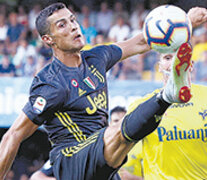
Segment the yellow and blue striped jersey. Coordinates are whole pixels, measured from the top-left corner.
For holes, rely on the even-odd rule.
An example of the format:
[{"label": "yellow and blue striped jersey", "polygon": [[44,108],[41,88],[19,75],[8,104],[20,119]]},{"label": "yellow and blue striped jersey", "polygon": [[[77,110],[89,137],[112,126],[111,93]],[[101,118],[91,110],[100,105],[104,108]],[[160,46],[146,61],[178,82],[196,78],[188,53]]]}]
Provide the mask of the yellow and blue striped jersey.
[{"label": "yellow and blue striped jersey", "polygon": [[[192,99],[188,103],[182,104],[172,104],[163,116],[160,124],[156,130],[142,140],[142,152],[144,179],[147,180],[199,180],[207,178],[207,106],[207,87],[200,85],[192,85]],[[132,109],[144,100],[148,99],[151,96],[155,94],[153,93],[134,103],[131,107]],[[134,161],[133,156],[129,156],[129,160],[125,166],[132,166],[131,161]],[[140,159],[140,153],[138,149],[134,155]],[[134,171],[139,171],[141,170],[134,169]],[[139,168],[141,166],[134,166]],[[138,163],[141,161],[135,161]]]}]

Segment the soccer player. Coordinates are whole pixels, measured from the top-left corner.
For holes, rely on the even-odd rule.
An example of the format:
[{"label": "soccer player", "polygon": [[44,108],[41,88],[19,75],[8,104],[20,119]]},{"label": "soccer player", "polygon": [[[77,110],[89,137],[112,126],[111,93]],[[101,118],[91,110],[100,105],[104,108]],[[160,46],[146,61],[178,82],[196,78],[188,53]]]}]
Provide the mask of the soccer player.
[{"label": "soccer player", "polygon": [[[145,180],[160,179],[158,180],[181,179],[206,179],[207,175],[207,150],[206,152],[207,146],[206,142],[207,134],[207,98],[206,94],[207,90],[207,86],[192,84],[192,97],[189,102],[182,104],[174,104],[170,106],[163,116],[161,122],[158,127],[154,132],[147,136],[133,148],[133,152],[128,157],[128,161],[123,167],[133,174],[143,171],[144,177]],[[164,83],[166,84],[170,73],[170,68],[174,54],[162,54],[160,59],[159,66],[160,70],[163,74]],[[160,90],[157,90],[153,93],[136,102],[138,104],[154,95],[153,94],[158,92]],[[142,148],[142,152],[138,150]],[[139,178],[137,176],[134,180]],[[190,78],[187,80],[191,81]]]},{"label": "soccer player", "polygon": [[[148,100],[131,110],[121,123],[117,126],[107,126],[108,97],[107,93],[106,72],[117,62],[137,53],[142,53],[150,49],[143,37],[142,33],[131,39],[113,45],[96,47],[88,51],[80,51],[84,45],[84,39],[74,15],[61,3],[55,3],[42,10],[36,20],[36,27],[43,41],[52,47],[54,56],[52,63],[48,65],[36,75],[31,86],[29,101],[24,107],[22,112],[4,136],[0,145],[0,179],[3,179],[12,164],[21,142],[33,133],[40,125],[44,125],[48,133],[50,139],[53,145],[50,154],[50,159],[53,166],[53,171],[57,180],[63,180],[70,179],[74,180],[109,179],[120,179],[117,173],[118,170],[126,160],[127,154],[137,141],[141,139],[150,133],[158,126],[161,116],[170,105],[175,102],[181,103],[190,99],[189,88],[186,79],[187,71],[183,70],[183,64],[179,65],[178,62],[183,62],[183,59],[191,53],[191,48],[187,43],[183,44],[178,51],[173,63],[179,69],[178,72],[172,71],[170,80],[162,92],[157,94]],[[207,13],[206,9],[200,8],[196,8],[189,14],[193,27],[207,20]]]}]

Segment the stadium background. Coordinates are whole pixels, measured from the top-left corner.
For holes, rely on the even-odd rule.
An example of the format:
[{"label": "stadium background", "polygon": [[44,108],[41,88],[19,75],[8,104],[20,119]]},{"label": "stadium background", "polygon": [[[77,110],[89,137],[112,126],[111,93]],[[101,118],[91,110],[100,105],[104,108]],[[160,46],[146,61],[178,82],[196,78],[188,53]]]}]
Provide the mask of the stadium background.
[{"label": "stadium background", "polygon": [[[58,1],[54,0],[0,0],[0,65],[1,67],[5,58],[9,63],[13,64],[14,69],[9,67],[9,73],[2,72],[0,67],[0,139],[15,119],[23,106],[27,100],[30,84],[35,73],[51,60],[51,49],[41,44],[40,40],[35,31],[30,23],[34,19],[40,8]],[[109,110],[117,105],[128,106],[132,100],[151,92],[155,89],[162,87],[161,78],[157,64],[159,56],[156,52],[151,52],[141,56],[136,56],[124,62],[117,65],[108,73],[109,87]],[[186,11],[195,6],[207,7],[207,0],[144,0],[108,0],[108,11],[114,17],[124,17],[124,23],[129,29],[128,35],[123,38],[126,39],[140,31],[144,18],[150,9],[162,4],[173,4],[179,6]],[[41,128],[22,144],[11,170],[6,180],[27,180],[31,174],[39,168],[48,158],[48,153],[50,149],[50,144],[47,139],[47,136],[43,128]],[[193,73],[193,81],[197,83],[207,84],[207,79],[202,76],[207,77],[207,27],[205,24],[197,28],[193,33],[193,38],[192,42],[194,47],[193,59],[195,62],[195,69]],[[86,1],[80,0],[63,0],[57,2],[63,2],[71,8],[77,16],[79,21],[85,15],[93,17],[92,14],[97,14],[101,12],[101,8],[102,0],[87,0],[87,5],[90,11],[86,12],[83,8]],[[97,44],[107,44],[118,40],[109,36],[111,28],[117,23],[115,18],[109,29],[104,33],[96,23],[90,22],[94,28],[93,31],[86,31],[86,36],[90,38],[84,49],[89,49]],[[21,25],[23,29],[16,39],[17,35],[10,33],[5,34],[5,38],[2,34],[5,30],[11,28],[10,24],[12,20],[11,15],[14,11],[17,19],[17,23]],[[139,27],[134,25],[138,23],[132,20],[132,15],[137,12],[140,12]],[[122,9],[115,7],[118,1],[123,5]],[[80,26],[84,26],[82,21]],[[11,39],[15,37],[15,41]],[[138,7],[145,7],[143,9]]]}]

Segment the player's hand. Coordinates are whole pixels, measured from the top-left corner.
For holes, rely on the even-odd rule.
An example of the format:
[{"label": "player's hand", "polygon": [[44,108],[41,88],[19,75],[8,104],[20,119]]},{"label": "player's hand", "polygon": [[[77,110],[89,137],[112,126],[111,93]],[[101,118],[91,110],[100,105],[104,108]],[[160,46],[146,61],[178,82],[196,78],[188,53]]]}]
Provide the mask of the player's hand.
[{"label": "player's hand", "polygon": [[191,8],[188,12],[188,17],[190,18],[192,25],[193,29],[194,28],[200,25],[205,22],[207,22],[207,9],[205,8],[197,7],[193,7],[195,8]]}]

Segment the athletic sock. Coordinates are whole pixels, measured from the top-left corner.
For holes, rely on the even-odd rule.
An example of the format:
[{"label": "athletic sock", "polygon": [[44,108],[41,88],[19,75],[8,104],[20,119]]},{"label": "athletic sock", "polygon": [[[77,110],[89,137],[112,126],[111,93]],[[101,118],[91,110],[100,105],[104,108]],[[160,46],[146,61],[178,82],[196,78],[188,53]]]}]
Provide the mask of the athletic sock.
[{"label": "athletic sock", "polygon": [[126,115],[122,123],[122,127],[121,128],[123,136],[129,141],[134,141],[136,142],[143,138],[147,135],[149,134],[156,129],[159,124],[163,114],[171,104],[170,104],[163,100],[162,96],[162,92],[161,92],[151,98],[143,103],[137,106],[135,110],[130,113],[131,114]]}]

